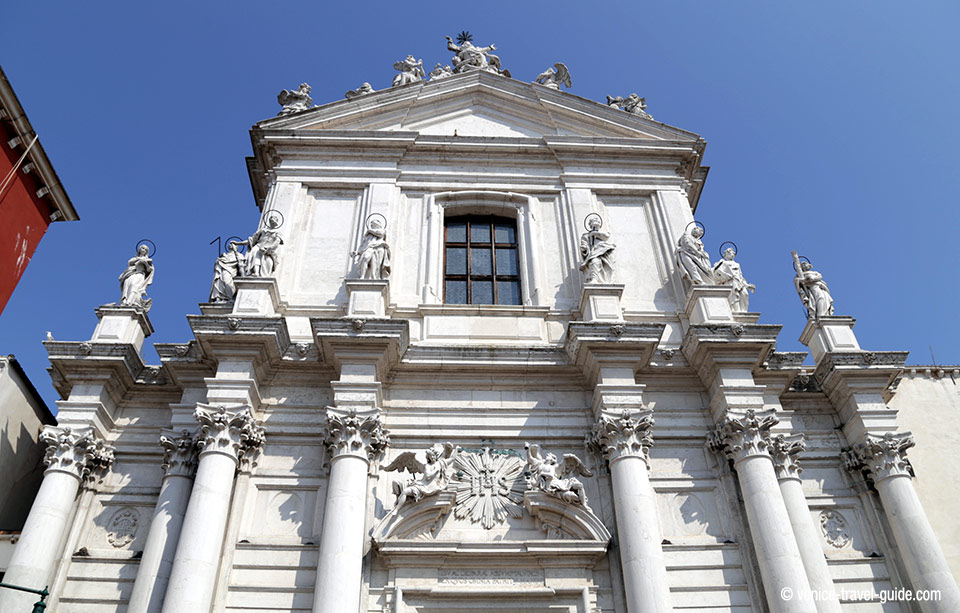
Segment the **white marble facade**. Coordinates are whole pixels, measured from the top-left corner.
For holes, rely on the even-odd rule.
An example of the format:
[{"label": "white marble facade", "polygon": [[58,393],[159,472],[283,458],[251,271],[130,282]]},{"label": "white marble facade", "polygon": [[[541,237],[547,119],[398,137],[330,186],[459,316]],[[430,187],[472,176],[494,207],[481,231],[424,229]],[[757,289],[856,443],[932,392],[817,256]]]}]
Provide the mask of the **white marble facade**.
[{"label": "white marble facade", "polygon": [[[156,345],[162,365],[143,365],[138,346],[152,330],[145,314],[132,307],[104,307],[97,314],[132,342],[97,335],[87,342],[47,342],[63,426],[75,429],[53,458],[33,514],[48,527],[34,535],[6,578],[51,585],[53,610],[76,612],[469,612],[913,611],[915,605],[880,601],[881,589],[940,589],[942,600],[921,605],[923,611],[960,611],[960,597],[913,488],[903,456],[909,443],[886,402],[905,355],[860,350],[847,317],[826,317],[810,321],[803,341],[820,347],[815,372],[801,366],[805,354],[774,352],[779,326],[758,323],[758,313],[730,312],[727,287],[688,285],[676,267],[677,240],[691,224],[706,174],[701,137],[638,115],[481,69],[401,86],[261,121],[253,128],[254,155],[248,162],[259,207],[279,219],[276,277],[237,278],[235,303],[204,304],[188,318],[195,338]],[[498,216],[513,224],[518,305],[445,304],[445,226],[466,215]],[[611,280],[584,284],[579,241],[594,213],[617,251]],[[370,227],[384,232],[389,278],[360,276],[352,252],[364,252]],[[524,443],[536,444],[539,461],[560,458],[547,478],[531,478]],[[1,595],[0,610],[25,611],[23,600]],[[876,591],[873,599],[844,597],[840,590]],[[422,467],[416,479],[396,467]]]}]

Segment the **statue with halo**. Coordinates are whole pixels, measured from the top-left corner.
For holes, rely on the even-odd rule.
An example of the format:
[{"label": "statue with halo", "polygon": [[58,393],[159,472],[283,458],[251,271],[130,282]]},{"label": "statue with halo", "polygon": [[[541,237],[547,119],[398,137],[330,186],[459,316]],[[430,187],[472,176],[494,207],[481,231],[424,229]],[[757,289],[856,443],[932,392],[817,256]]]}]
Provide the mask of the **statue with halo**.
[{"label": "statue with halo", "polygon": [[796,275],[794,281],[795,287],[808,313],[808,319],[818,319],[824,316],[832,316],[834,312],[834,302],[828,287],[820,273],[812,269],[812,265],[808,259],[798,256],[797,252],[793,250],[792,254]]},{"label": "statue with halo", "polygon": [[146,296],[147,287],[152,284],[155,271],[148,243],[152,244],[151,241],[143,240],[137,246],[137,255],[128,260],[128,267],[119,277],[122,295],[119,306],[130,306],[143,311],[145,313],[149,311],[152,305],[152,300]]},{"label": "statue with halo", "polygon": [[[722,259],[714,265],[714,277],[718,285],[731,287],[731,291],[729,300],[732,312],[748,312],[749,302],[749,293],[755,290],[756,286],[747,282],[743,275],[741,266],[735,259],[738,250],[735,243],[728,241],[721,245]],[[724,250],[723,245],[732,245]]]},{"label": "statue with halo", "polygon": [[376,213],[369,216],[366,225],[366,231],[360,246],[356,251],[351,252],[351,256],[359,259],[357,265],[360,279],[369,279],[376,280],[387,279],[390,274],[390,248],[386,240],[386,221],[382,215]]},{"label": "statue with halo", "polygon": [[246,268],[244,272],[244,276],[268,278],[274,276],[279,263],[279,249],[284,242],[278,230],[283,223],[283,216],[278,210],[272,210],[267,213],[262,226],[250,237],[246,240],[238,243],[238,245],[246,245],[249,249],[246,258]]},{"label": "statue with halo", "polygon": [[699,222],[693,221],[686,227],[684,232],[679,239],[676,254],[676,262],[683,278],[687,280],[693,285],[715,285],[715,280],[713,270],[709,257],[701,240],[704,234],[704,228]]},{"label": "statue with halo", "polygon": [[602,221],[600,215],[593,213],[585,217],[585,233],[581,235],[579,248],[582,260],[579,268],[585,272],[585,283],[590,284],[598,283],[603,284],[612,283],[615,264],[615,244],[610,241],[610,233],[601,231]]}]

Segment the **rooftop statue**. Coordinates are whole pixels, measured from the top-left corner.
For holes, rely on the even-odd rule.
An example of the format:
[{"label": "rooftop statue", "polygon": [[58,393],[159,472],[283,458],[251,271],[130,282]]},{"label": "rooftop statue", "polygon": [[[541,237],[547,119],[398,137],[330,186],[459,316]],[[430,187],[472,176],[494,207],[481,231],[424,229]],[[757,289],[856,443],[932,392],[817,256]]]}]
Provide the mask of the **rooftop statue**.
[{"label": "rooftop statue", "polygon": [[735,261],[737,251],[735,246],[723,250],[722,255],[723,259],[714,265],[714,276],[718,285],[731,287],[731,292],[729,300],[732,312],[748,312],[749,298],[749,293],[755,290],[756,286],[747,282],[743,276],[740,264]]},{"label": "rooftop statue", "polygon": [[355,90],[350,90],[345,93],[345,98],[350,99],[367,94],[375,92],[370,83],[365,82]]},{"label": "rooftop statue", "polygon": [[592,472],[588,470],[581,460],[573,454],[564,454],[561,465],[554,453],[547,453],[545,457],[540,455],[540,445],[531,445],[525,442],[524,446],[527,453],[528,485],[530,489],[538,489],[567,503],[578,504],[587,507],[587,497],[582,483],[576,478],[575,474],[587,477],[592,476]]},{"label": "rooftop statue", "polygon": [[149,254],[149,246],[141,243],[138,247],[136,256],[128,260],[128,267],[119,277],[122,295],[119,306],[131,306],[146,312],[150,310],[152,303],[152,299],[146,297],[146,289],[153,281],[155,269]]},{"label": "rooftop statue", "polygon": [[408,55],[405,60],[394,63],[394,69],[401,72],[393,78],[392,87],[394,87],[422,81],[425,75],[422,64],[422,60],[416,60],[413,55]]},{"label": "rooftop statue", "polygon": [[580,252],[583,259],[580,266],[581,270],[585,271],[585,283],[611,283],[615,266],[615,244],[610,241],[610,233],[601,231],[602,220],[598,214],[594,213],[587,216],[585,222],[587,232],[581,235],[580,244]]},{"label": "rooftop statue", "polygon": [[568,70],[565,64],[559,62],[554,64],[554,68],[549,68],[538,76],[535,81],[536,82],[553,89],[559,90],[561,84],[568,88],[572,86],[571,78]]},{"label": "rooftop statue", "polygon": [[437,63],[433,70],[429,74],[430,80],[433,81],[439,80],[451,76],[453,73],[453,71],[449,65],[442,65],[442,63]]},{"label": "rooftop statue", "polygon": [[282,107],[281,111],[277,114],[281,116],[310,109],[313,101],[310,95],[311,87],[306,83],[301,83],[299,87],[295,90],[282,90],[277,98]]},{"label": "rooftop statue", "polygon": [[478,47],[473,44],[468,34],[462,32],[458,39],[459,44],[455,43],[449,36],[446,37],[448,50],[455,52],[455,56],[452,60],[453,72],[457,74],[474,70],[482,70],[510,76],[508,71],[501,70],[500,58],[490,52],[496,49],[495,43],[485,47]]},{"label": "rooftop statue", "polygon": [[364,237],[358,250],[351,252],[351,256],[359,258],[358,264],[359,278],[376,280],[387,279],[390,273],[390,249],[386,239],[385,223],[381,219],[378,213],[369,219]]},{"label": "rooftop statue", "polygon": [[273,277],[279,263],[279,249],[283,242],[278,229],[282,224],[282,217],[278,211],[271,211],[267,216],[262,227],[246,240],[238,244],[247,246],[249,250],[246,256],[246,268],[243,276],[260,277]]},{"label": "rooftop statue", "polygon": [[607,105],[614,108],[618,108],[628,113],[639,115],[648,119],[653,119],[652,115],[645,113],[647,106],[644,98],[640,97],[636,94],[632,93],[625,99],[619,96],[615,97],[607,95]]},{"label": "rooftop statue", "polygon": [[383,469],[387,471],[406,471],[411,475],[402,481],[394,481],[392,485],[393,492],[398,497],[392,513],[396,514],[407,500],[419,501],[425,497],[437,494],[447,488],[452,474],[452,468],[460,449],[448,442],[444,444],[437,443],[425,450],[423,463],[418,457],[418,452],[409,451],[401,453],[392,463]]},{"label": "rooftop statue", "polygon": [[701,239],[704,234],[704,229],[695,221],[689,224],[678,241],[678,245],[676,253],[676,260],[682,277],[694,285],[715,285],[715,280],[709,256],[705,250]]},{"label": "rooftop statue", "polygon": [[243,275],[246,268],[246,259],[243,253],[239,253],[237,241],[229,241],[227,250],[216,259],[215,266],[215,271],[210,293],[209,302],[214,303],[226,303],[233,302],[236,295],[235,278]]},{"label": "rooftop statue", "polygon": [[796,275],[794,281],[795,287],[808,313],[808,319],[818,319],[824,316],[832,316],[834,312],[834,302],[828,287],[820,273],[812,269],[812,264],[808,261],[801,262],[797,252],[792,252]]}]

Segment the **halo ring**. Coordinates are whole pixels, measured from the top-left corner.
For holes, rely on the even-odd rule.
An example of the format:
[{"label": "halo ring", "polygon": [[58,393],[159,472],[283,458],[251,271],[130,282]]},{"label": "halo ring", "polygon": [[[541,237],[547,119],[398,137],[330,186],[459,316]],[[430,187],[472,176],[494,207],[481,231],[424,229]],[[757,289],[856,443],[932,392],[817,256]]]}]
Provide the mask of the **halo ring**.
[{"label": "halo ring", "polygon": [[590,213],[584,218],[583,225],[586,231],[589,232],[591,231],[588,221],[592,218],[595,217],[599,220],[601,229],[603,225],[603,220],[601,216],[597,213]]},{"label": "halo ring", "polygon": [[370,229],[370,225],[374,218],[379,218],[382,222],[382,228],[385,229],[387,228],[387,222],[386,218],[383,214],[379,213],[370,213],[367,217],[364,223],[364,227],[369,230]]},{"label": "halo ring", "polygon": [[700,228],[704,236],[705,236],[705,225],[700,222],[695,220],[691,222],[685,227],[684,233],[685,233],[689,230],[691,225],[695,225]]},{"label": "halo ring", "polygon": [[275,209],[271,209],[264,214],[263,219],[263,224],[266,225],[266,223],[270,218],[274,218],[279,217],[279,222],[276,228],[282,227],[285,220],[283,214],[279,210]]},{"label": "halo ring", "polygon": [[244,242],[243,238],[236,236],[232,236],[227,238],[225,242],[228,251],[230,243],[238,243],[238,250],[242,253],[246,251],[248,245],[244,244],[239,244]]},{"label": "halo ring", "polygon": [[725,241],[720,245],[719,250],[721,257],[723,257],[724,249],[724,245],[732,245],[734,250],[735,256],[738,255],[738,247],[736,243],[732,241]]},{"label": "halo ring", "polygon": [[148,249],[152,248],[152,251],[148,251],[148,257],[154,257],[156,253],[157,249],[155,244],[152,240],[148,239],[142,239],[137,243],[136,247],[139,252],[140,245],[148,245]]}]

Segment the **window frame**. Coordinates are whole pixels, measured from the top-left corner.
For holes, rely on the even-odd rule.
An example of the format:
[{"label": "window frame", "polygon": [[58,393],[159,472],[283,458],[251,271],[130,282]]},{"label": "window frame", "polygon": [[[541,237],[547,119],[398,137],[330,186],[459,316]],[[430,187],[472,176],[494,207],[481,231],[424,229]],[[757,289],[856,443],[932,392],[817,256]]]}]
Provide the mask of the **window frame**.
[{"label": "window frame", "polygon": [[[521,306],[524,302],[521,263],[521,244],[518,224],[516,218],[489,214],[465,214],[445,216],[443,222],[442,295],[443,305],[456,305]],[[447,269],[447,256],[449,248],[462,248],[466,251],[465,274],[448,274]],[[490,274],[473,274],[473,257],[474,248],[487,248],[491,250]],[[514,252],[514,266],[517,274],[511,275],[497,274],[497,251],[511,248]],[[477,281],[489,281],[492,285],[493,303],[473,303],[473,283]],[[466,303],[450,303],[447,298],[447,281],[462,281],[466,283]],[[516,284],[517,303],[503,303],[499,301],[499,293],[498,282],[511,282]],[[498,243],[496,239],[496,227],[498,223],[502,225],[509,225],[513,231],[513,241],[509,243]],[[448,235],[450,223],[464,222],[465,241],[450,241]],[[474,224],[487,226],[490,236],[487,242],[472,240],[472,231]]]}]

